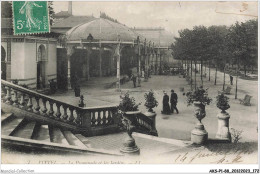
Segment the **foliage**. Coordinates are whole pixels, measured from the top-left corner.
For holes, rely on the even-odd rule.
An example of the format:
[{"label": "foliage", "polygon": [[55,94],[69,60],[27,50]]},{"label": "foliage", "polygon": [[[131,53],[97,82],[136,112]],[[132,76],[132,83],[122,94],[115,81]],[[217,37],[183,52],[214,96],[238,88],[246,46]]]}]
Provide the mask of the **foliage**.
[{"label": "foliage", "polygon": [[146,92],[144,96],[145,98],[145,102],[144,106],[145,105],[148,110],[149,108],[149,111],[152,111],[152,107],[153,108],[158,106],[158,102],[154,96],[154,93],[151,89],[147,94]]},{"label": "foliage", "polygon": [[122,112],[133,111],[137,111],[140,104],[141,103],[137,104],[136,103],[134,97],[132,97],[130,98],[128,91],[127,93],[122,96],[121,94],[120,98],[122,99],[120,102],[119,107],[119,111]]},{"label": "foliage", "polygon": [[52,5],[53,7],[53,2],[52,1],[48,1],[49,17],[50,19],[50,25],[52,26],[54,21],[54,17],[53,17],[55,13],[53,8]]},{"label": "foliage", "polygon": [[216,98],[217,100],[217,104],[216,104],[218,108],[222,110],[223,111],[224,111],[230,108],[229,102],[229,98],[228,97],[223,94],[225,93],[223,93],[219,94]]},{"label": "foliage", "polygon": [[244,66],[244,69],[249,66],[253,67],[257,66],[257,49],[258,47],[257,42],[258,34],[257,36],[258,27],[257,29],[258,24],[257,20],[250,20],[245,22],[237,23],[229,27],[225,26],[211,26],[207,27],[201,26],[196,26],[191,29],[185,29],[179,31],[179,37],[175,37],[175,42],[172,46],[173,52],[173,57],[176,59],[188,60],[197,61],[209,61],[213,62],[216,68],[224,69],[226,63],[235,64],[239,65],[240,64]]},{"label": "foliage", "polygon": [[120,23],[116,20],[118,19],[115,19],[107,15],[106,13],[102,12],[100,14],[100,18],[106,19],[116,23]]},{"label": "foliage", "polygon": [[208,89],[203,89],[203,87],[200,87],[196,89],[197,90],[187,92],[186,94],[187,98],[187,105],[189,106],[195,102],[199,102],[205,106],[205,105],[209,105],[211,103],[212,99],[209,97],[208,96]]},{"label": "foliage", "polygon": [[242,136],[241,136],[243,132],[243,130],[237,130],[233,128],[231,128],[231,132],[232,138],[234,143],[238,143],[241,138],[242,140]]}]

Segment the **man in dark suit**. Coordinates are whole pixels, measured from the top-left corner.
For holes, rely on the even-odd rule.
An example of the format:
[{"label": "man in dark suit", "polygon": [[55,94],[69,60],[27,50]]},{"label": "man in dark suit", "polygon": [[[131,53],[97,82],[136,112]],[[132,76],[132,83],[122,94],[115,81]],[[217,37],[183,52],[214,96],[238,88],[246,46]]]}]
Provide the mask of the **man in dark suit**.
[{"label": "man in dark suit", "polygon": [[173,113],[175,109],[178,115],[179,112],[177,108],[178,97],[176,93],[175,94],[174,90],[171,90],[171,100],[170,98],[171,106],[171,112]]}]

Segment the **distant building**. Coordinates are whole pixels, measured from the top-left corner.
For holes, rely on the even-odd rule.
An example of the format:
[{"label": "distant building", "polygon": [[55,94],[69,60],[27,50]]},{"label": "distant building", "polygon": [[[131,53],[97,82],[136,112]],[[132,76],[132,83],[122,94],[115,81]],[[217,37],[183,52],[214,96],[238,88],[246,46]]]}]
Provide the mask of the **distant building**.
[{"label": "distant building", "polygon": [[11,18],[2,18],[1,21],[1,78],[8,81],[18,80],[18,84],[25,84],[30,88],[34,88],[40,89],[48,87],[48,80],[54,79],[55,81],[57,75],[56,60],[56,48],[57,40],[53,38],[39,37],[35,35],[23,35],[17,36],[13,35],[13,27]]},{"label": "distant building", "polygon": [[156,50],[160,50],[161,59],[158,59],[157,62],[153,62],[156,60],[153,60],[152,64],[154,64],[163,68],[166,64],[166,66],[174,67],[179,66],[179,61],[173,58],[172,53],[171,45],[173,44],[174,40],[174,36],[171,32],[167,31],[163,28],[159,27],[155,28],[133,28],[133,30],[144,37],[148,40],[154,43]]}]

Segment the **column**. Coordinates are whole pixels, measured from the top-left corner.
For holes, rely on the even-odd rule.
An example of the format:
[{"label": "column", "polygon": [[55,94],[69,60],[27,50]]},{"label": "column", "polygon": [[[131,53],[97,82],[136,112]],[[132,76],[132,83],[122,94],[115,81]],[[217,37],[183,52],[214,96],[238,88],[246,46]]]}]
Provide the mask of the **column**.
[{"label": "column", "polygon": [[91,52],[91,47],[87,47],[87,51],[86,64],[86,75],[87,73],[86,79],[89,80],[90,78],[90,58],[92,51]]},{"label": "column", "polygon": [[99,53],[99,76],[102,77],[103,76],[102,73],[102,55],[104,47],[103,49],[100,44]]},{"label": "column", "polygon": [[117,46],[116,50],[117,60],[117,89],[115,90],[120,91],[120,55],[121,57],[120,52],[120,42]]},{"label": "column", "polygon": [[72,56],[67,55],[68,62],[68,66],[67,79],[67,87],[68,91],[70,89],[72,89],[71,84],[71,66],[70,57]]}]

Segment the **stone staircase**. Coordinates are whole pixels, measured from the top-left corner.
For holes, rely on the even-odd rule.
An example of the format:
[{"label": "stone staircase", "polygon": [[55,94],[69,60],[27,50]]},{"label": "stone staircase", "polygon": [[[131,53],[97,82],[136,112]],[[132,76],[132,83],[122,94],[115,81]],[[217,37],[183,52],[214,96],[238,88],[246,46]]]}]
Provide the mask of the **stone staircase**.
[{"label": "stone staircase", "polygon": [[56,149],[57,150],[73,152],[77,151],[80,152],[93,153],[97,153],[111,155],[122,155],[117,152],[108,151],[101,149],[95,149],[91,148],[87,137],[78,133],[77,135],[71,131],[46,124],[41,124],[40,122],[28,119],[25,117],[18,117],[11,113],[6,113],[2,112],[1,117],[1,121],[2,127],[1,125],[2,137],[2,143],[11,145],[15,144],[21,146],[28,146],[34,148]]},{"label": "stone staircase", "polygon": [[[113,150],[105,148],[112,140],[111,135],[113,134],[121,137],[118,142],[114,142],[113,147],[115,147],[122,144],[124,139],[121,135],[121,117],[118,111],[118,106],[87,107],[81,108],[36,92],[19,86],[3,80],[1,80],[2,91],[1,92],[1,110],[2,114],[1,118],[2,126],[2,144],[12,145],[18,146],[45,149],[74,152],[81,152],[112,155],[122,155],[119,151],[119,147]],[[142,113],[132,116],[135,121],[136,131],[140,133],[157,136],[157,131],[155,125],[155,116],[151,117]],[[101,143],[104,147],[98,149],[94,141],[97,141],[96,136],[103,136],[103,140],[107,141],[106,145]],[[91,147],[94,143],[96,147]]]}]

